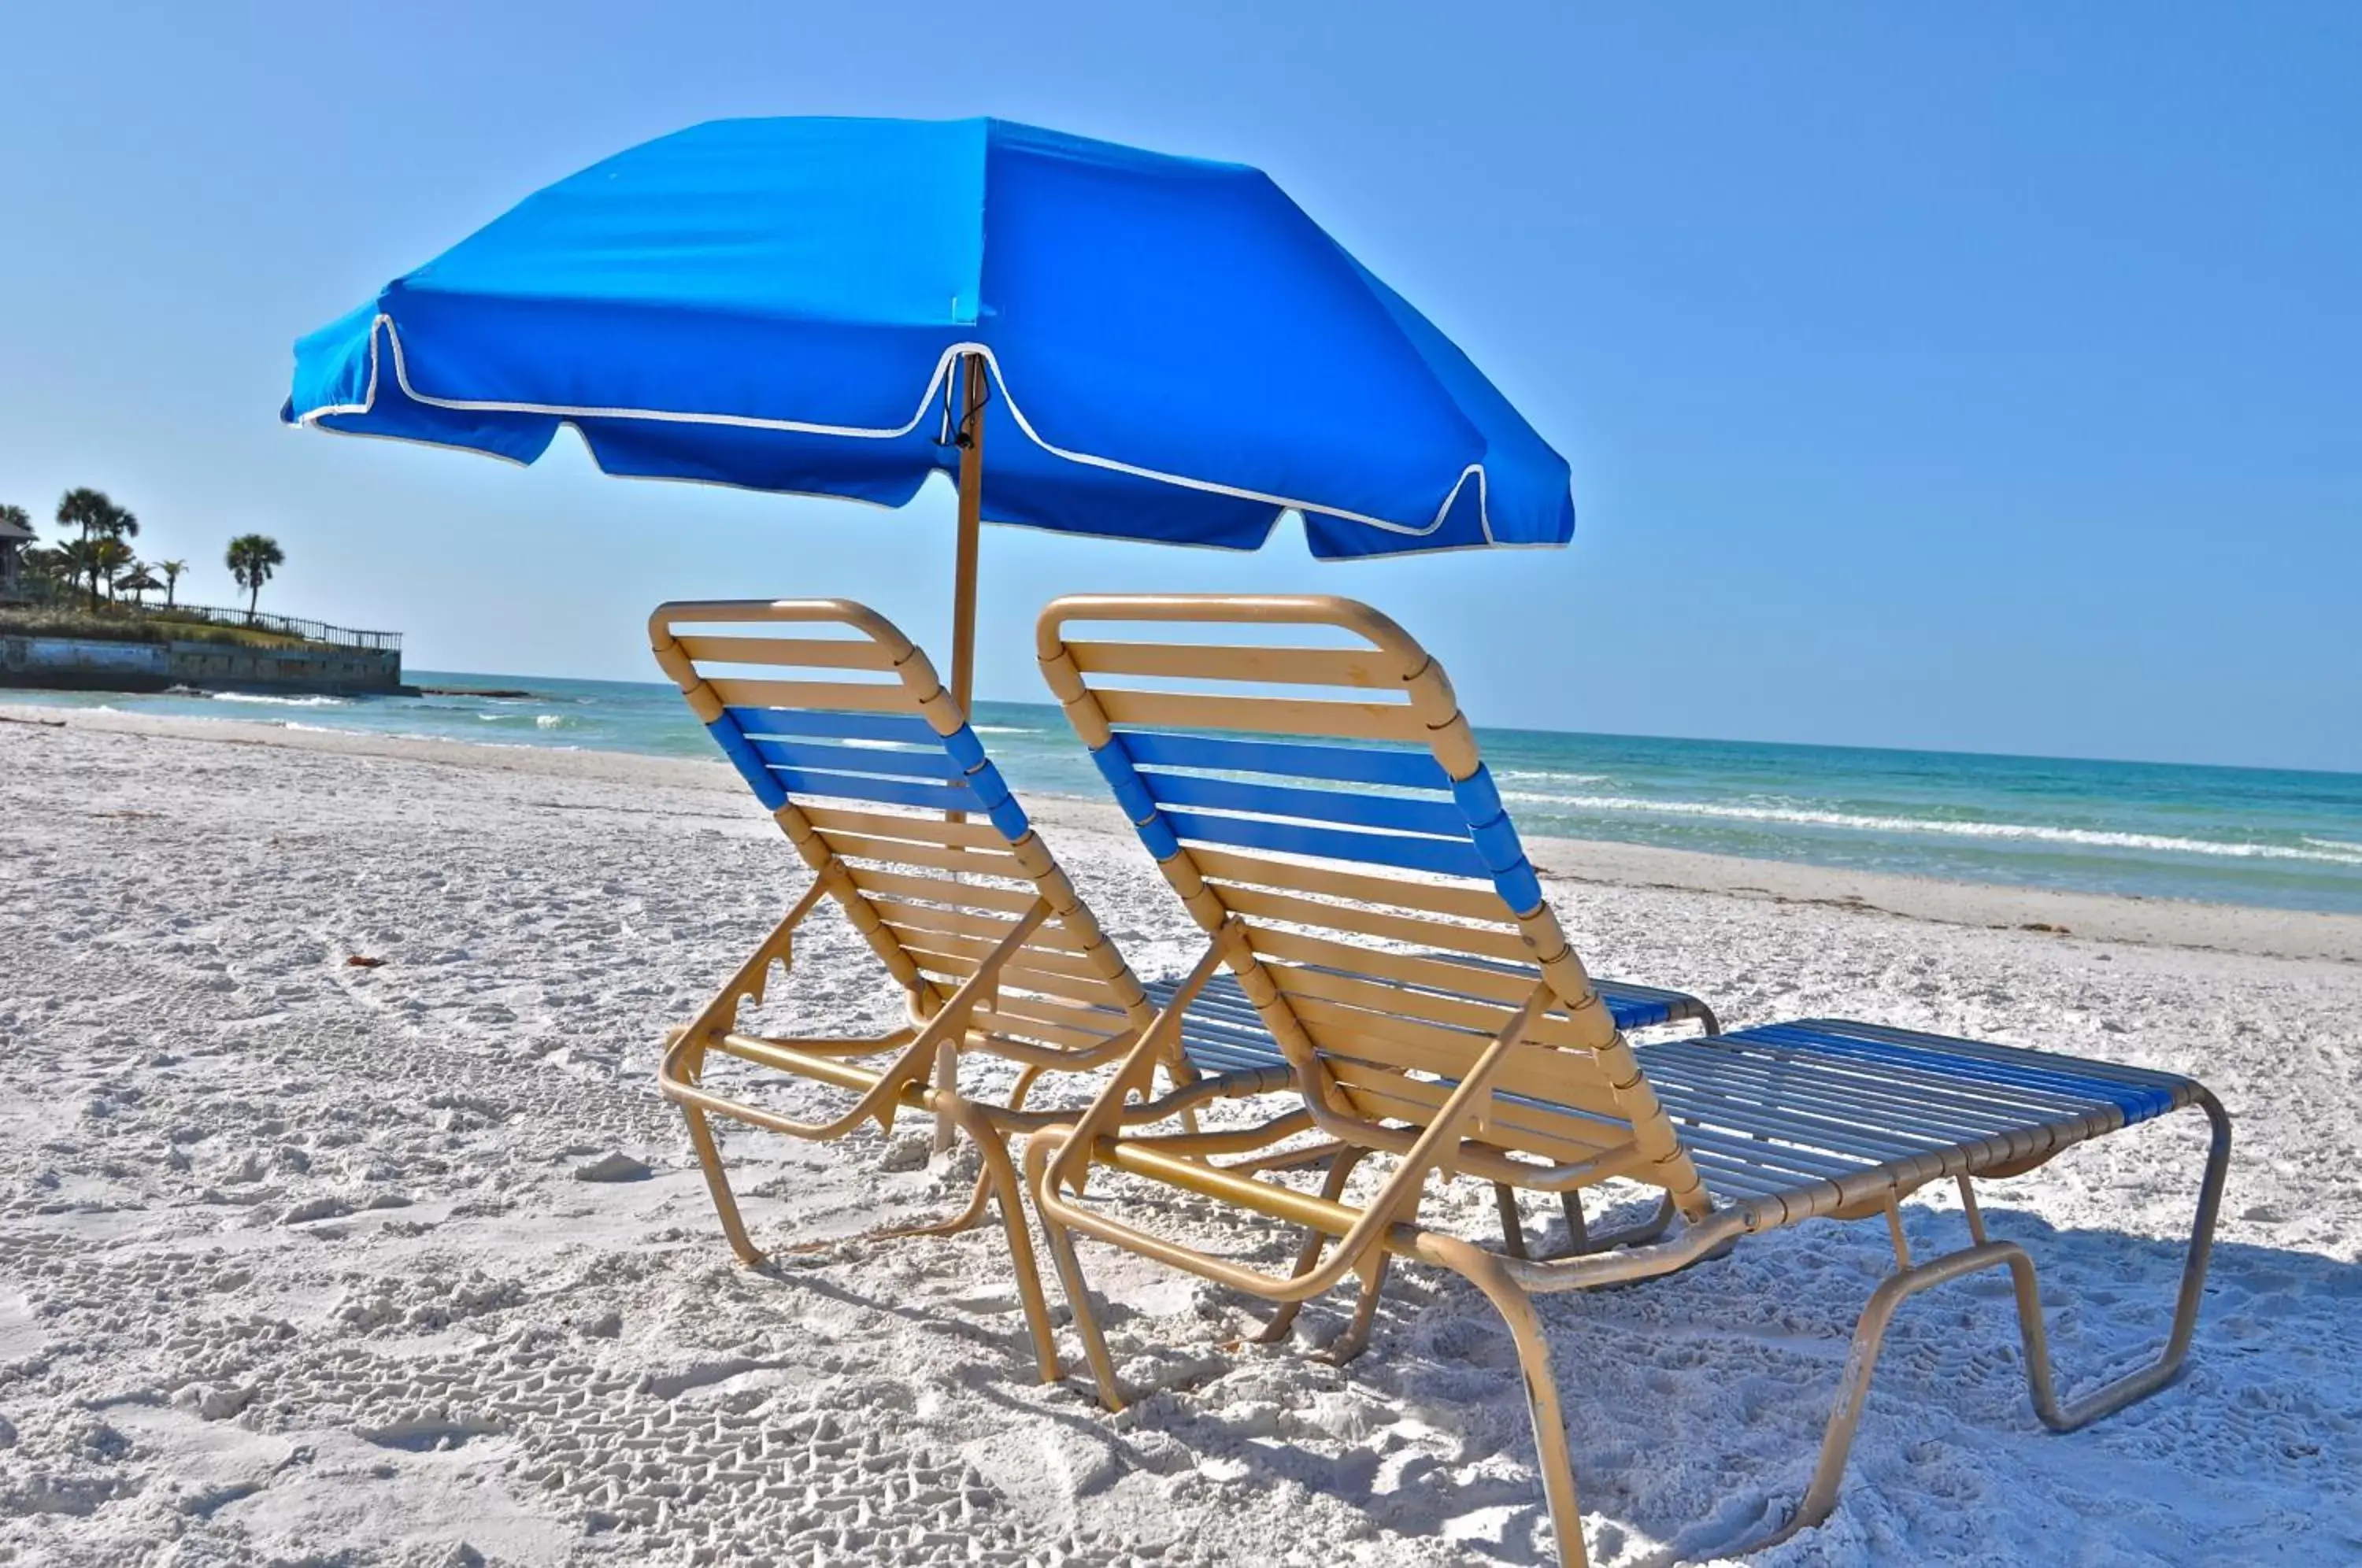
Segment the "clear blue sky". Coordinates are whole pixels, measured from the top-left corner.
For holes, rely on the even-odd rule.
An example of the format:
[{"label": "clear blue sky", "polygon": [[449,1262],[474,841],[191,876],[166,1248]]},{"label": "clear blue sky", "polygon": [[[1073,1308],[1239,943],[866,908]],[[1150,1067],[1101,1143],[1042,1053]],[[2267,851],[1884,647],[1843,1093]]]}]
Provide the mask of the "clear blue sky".
[{"label": "clear blue sky", "polygon": [[0,6],[0,496],[46,515],[68,485],[99,485],[143,516],[142,551],[196,560],[195,594],[226,601],[227,536],[272,532],[290,558],[266,605],[406,633],[414,667],[651,679],[640,622],[668,595],[845,593],[875,602],[926,641],[945,635],[950,496],[939,489],[903,513],[601,479],[569,442],[535,468],[278,428],[291,342],[546,182],[617,149],[710,116],[757,114],[999,115],[1165,149],[1255,162],[1463,345],[1573,462],[1580,526],[1570,551],[1316,567],[1289,531],[1248,558],[988,532],[981,693],[1038,701],[1026,630],[1054,591],[1142,587],[1341,591],[1392,610],[1445,655],[1479,720],[1582,730],[2362,768],[2362,6],[1651,6],[1386,5],[615,5]]}]

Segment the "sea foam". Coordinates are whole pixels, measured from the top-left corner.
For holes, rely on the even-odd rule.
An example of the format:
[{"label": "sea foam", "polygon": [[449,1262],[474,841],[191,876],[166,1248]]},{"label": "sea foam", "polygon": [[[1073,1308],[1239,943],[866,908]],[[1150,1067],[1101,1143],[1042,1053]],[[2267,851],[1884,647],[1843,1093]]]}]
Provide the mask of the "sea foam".
[{"label": "sea foam", "polygon": [[1874,833],[1895,833],[2053,843],[2092,847],[2362,867],[2362,846],[2327,847],[2324,841],[2308,838],[2305,843],[2322,847],[2197,839],[2188,837],[2036,824],[1867,815],[1804,808],[1761,806],[1595,795],[1569,795],[1503,790],[1504,801],[1578,812],[1650,813],[1699,818],[1831,827]]}]

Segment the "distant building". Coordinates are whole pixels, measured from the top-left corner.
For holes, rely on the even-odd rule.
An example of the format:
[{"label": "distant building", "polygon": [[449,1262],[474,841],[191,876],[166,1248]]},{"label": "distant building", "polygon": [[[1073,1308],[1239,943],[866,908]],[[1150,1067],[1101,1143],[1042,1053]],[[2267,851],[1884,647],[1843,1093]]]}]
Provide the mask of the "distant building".
[{"label": "distant building", "polygon": [[0,517],[0,600],[12,600],[22,596],[20,553],[24,546],[37,537],[31,529]]}]

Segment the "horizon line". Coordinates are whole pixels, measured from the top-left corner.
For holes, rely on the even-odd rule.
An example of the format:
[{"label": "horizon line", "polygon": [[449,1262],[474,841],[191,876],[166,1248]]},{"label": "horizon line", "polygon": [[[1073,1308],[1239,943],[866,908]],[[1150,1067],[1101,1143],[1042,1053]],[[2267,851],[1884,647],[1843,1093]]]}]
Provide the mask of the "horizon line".
[{"label": "horizon line", "polygon": [[[1480,731],[1612,740],[1667,741],[1694,745],[1736,745],[1783,747],[1800,750],[1885,752],[1903,756],[1981,757],[2012,761],[2081,763],[2109,766],[2194,768],[2225,771],[2292,774],[2334,778],[2362,779],[2362,769],[2344,769],[2251,763],[2203,762],[2154,758],[2091,756],[2052,753],[1921,746],[1846,742],[1756,739],[1738,736],[1702,736],[1635,732],[1591,731],[1483,721],[1471,717],[1472,726]],[[485,670],[422,668],[403,673],[406,683],[414,673],[490,678],[510,682],[568,681],[647,687],[671,693],[679,689],[666,680],[626,680],[592,677],[524,674]],[[1054,701],[979,696],[977,702],[1058,709]]]}]

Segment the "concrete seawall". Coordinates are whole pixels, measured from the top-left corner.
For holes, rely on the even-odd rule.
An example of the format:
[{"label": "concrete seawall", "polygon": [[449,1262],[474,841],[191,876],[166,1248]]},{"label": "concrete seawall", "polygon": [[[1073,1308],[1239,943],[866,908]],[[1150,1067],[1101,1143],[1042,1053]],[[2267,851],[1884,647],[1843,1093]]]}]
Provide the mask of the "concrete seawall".
[{"label": "concrete seawall", "polygon": [[393,693],[403,690],[399,651],[326,647],[254,648],[204,641],[150,643],[0,635],[0,687],[153,691],[175,686],[264,689],[339,693]]}]

